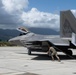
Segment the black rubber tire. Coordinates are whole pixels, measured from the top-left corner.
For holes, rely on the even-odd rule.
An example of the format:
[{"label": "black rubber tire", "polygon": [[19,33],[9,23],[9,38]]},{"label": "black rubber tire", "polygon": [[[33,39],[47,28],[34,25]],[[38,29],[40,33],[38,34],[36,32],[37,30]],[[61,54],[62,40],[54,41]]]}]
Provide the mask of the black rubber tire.
[{"label": "black rubber tire", "polygon": [[28,55],[31,55],[31,49],[28,49]]},{"label": "black rubber tire", "polygon": [[68,55],[72,56],[73,54],[74,53],[70,50],[66,50],[68,51],[64,52]]},{"label": "black rubber tire", "polygon": [[73,54],[72,50],[68,50],[68,53],[71,57]]}]

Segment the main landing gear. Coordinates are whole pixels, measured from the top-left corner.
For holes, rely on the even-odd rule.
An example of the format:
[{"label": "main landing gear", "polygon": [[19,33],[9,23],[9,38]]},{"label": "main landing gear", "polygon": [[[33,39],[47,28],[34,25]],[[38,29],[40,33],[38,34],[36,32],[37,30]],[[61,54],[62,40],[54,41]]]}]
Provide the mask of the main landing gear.
[{"label": "main landing gear", "polygon": [[31,49],[28,49],[28,55],[31,55]]},{"label": "main landing gear", "polygon": [[72,50],[68,50],[64,53],[66,53],[66,55],[68,55],[72,56],[73,54]]}]

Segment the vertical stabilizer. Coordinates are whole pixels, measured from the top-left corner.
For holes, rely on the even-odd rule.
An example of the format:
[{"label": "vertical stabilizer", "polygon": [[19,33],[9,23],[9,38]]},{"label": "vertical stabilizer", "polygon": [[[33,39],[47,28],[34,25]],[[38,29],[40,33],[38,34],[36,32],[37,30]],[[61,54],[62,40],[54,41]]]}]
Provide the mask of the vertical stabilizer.
[{"label": "vertical stabilizer", "polygon": [[60,36],[66,38],[71,38],[72,37],[72,33],[75,33],[76,35],[76,18],[75,17],[70,10],[66,11],[61,11],[60,14]]}]

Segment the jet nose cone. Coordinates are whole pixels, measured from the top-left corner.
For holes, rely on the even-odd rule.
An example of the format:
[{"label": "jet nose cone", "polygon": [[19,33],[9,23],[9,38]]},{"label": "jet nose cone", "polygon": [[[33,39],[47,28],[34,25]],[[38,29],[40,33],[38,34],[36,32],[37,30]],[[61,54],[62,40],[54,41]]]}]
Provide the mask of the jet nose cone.
[{"label": "jet nose cone", "polygon": [[9,42],[15,45],[17,45],[22,46],[22,44],[20,40],[21,39],[15,38],[11,38],[13,39],[9,39]]},{"label": "jet nose cone", "polygon": [[8,42],[11,42],[12,40],[13,39],[9,39]]},{"label": "jet nose cone", "polygon": [[11,43],[14,44],[15,40],[13,39],[10,39],[7,41]]}]

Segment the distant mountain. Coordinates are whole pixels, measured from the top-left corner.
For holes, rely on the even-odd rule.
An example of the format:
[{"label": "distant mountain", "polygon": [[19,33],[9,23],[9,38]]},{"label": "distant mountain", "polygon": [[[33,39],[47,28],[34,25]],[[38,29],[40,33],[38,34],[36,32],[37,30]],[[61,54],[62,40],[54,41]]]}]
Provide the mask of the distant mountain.
[{"label": "distant mountain", "polygon": [[49,35],[59,35],[59,31],[56,31],[52,29],[48,28],[29,28],[29,30],[33,32],[38,34]]},{"label": "distant mountain", "polygon": [[[0,40],[5,40],[5,41],[10,39],[11,38],[12,38],[19,35],[21,32],[18,31],[14,29],[13,30],[9,29],[0,29]],[[56,31],[52,29],[48,28],[27,28],[32,32],[33,32],[37,34],[48,35],[59,35],[59,32]]]},{"label": "distant mountain", "polygon": [[16,30],[4,29],[0,29],[0,40],[5,40],[5,41],[11,38],[19,35],[20,33],[20,32]]}]

